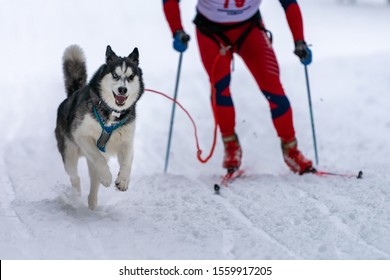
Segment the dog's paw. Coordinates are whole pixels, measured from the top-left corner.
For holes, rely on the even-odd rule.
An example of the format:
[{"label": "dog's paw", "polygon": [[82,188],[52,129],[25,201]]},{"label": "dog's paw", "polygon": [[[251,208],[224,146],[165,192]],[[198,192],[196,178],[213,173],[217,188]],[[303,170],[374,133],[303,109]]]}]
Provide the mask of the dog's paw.
[{"label": "dog's paw", "polygon": [[116,178],[115,184],[118,189],[118,190],[122,191],[126,191],[127,190],[129,185],[130,179],[131,178],[127,177],[121,176],[119,173],[117,180]]},{"label": "dog's paw", "polygon": [[99,176],[99,180],[102,185],[106,187],[109,187],[111,185],[112,179],[112,175],[108,167],[104,168],[103,168],[98,172]]}]

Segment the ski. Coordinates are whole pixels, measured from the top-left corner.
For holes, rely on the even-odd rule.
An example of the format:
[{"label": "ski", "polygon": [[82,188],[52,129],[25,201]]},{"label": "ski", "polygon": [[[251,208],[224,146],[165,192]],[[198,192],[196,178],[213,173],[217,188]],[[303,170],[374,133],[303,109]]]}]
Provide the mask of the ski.
[{"label": "ski", "polygon": [[221,180],[219,184],[214,184],[214,190],[216,194],[219,194],[220,192],[220,185],[225,186],[223,187],[228,187],[229,183],[230,184],[236,179],[240,177],[244,174],[244,170],[242,169],[228,169],[226,174],[221,178]]},{"label": "ski", "polygon": [[[238,178],[239,178],[244,175],[244,170],[242,169],[228,169],[227,173],[222,177],[220,183],[218,184],[214,184],[214,190],[216,194],[220,193],[221,186],[227,187],[234,181]],[[339,177],[351,178],[362,179],[363,177],[363,172],[359,171],[357,175],[356,174],[346,173],[338,173],[319,170],[313,168],[309,170],[300,175],[311,174],[321,177],[326,177],[330,176]]]},{"label": "ski", "polygon": [[363,172],[361,171],[360,170],[356,176],[356,174],[344,173],[338,173],[323,171],[318,170],[314,169],[311,173],[312,173],[315,175],[322,177],[331,176],[342,177],[349,178],[353,178],[362,179],[363,177]]},{"label": "ski", "polygon": [[353,178],[362,179],[363,177],[363,172],[361,171],[360,170],[356,176],[356,174],[348,173],[338,173],[325,171],[319,170],[316,169],[311,167],[311,168],[304,171],[305,172],[300,173],[300,175],[309,174],[313,174],[320,177],[334,176],[339,177]]}]

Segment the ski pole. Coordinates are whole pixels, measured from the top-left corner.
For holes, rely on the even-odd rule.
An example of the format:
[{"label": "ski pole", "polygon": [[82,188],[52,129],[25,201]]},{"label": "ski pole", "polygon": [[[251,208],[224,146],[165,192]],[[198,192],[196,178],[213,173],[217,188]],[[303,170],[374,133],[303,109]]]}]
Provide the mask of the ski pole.
[{"label": "ski pole", "polygon": [[314,146],[314,150],[315,154],[316,165],[318,165],[319,160],[318,159],[318,155],[316,138],[315,127],[314,123],[313,110],[312,105],[310,88],[309,81],[309,77],[307,67],[307,65],[304,65],[306,81],[306,83],[308,95],[309,108],[311,121],[312,134]]},{"label": "ski pole", "polygon": [[[173,102],[171,116],[169,132],[168,138],[168,142],[166,152],[165,160],[164,173],[166,173],[168,168],[169,159],[171,142],[172,134],[173,129],[174,119],[176,104],[177,103]],[[177,72],[175,88],[174,93],[174,99],[176,102],[178,91],[178,89],[180,76],[182,61],[183,54],[181,51],[179,58],[178,68]]]}]

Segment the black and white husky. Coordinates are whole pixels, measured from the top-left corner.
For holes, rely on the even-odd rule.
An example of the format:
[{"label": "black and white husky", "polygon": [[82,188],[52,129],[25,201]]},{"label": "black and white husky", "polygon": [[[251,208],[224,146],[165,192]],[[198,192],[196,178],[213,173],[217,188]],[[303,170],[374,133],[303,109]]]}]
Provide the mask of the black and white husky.
[{"label": "black and white husky", "polygon": [[133,144],[136,114],[136,104],[143,93],[144,87],[142,76],[142,71],[139,67],[139,55],[137,47],[128,57],[118,57],[108,45],[106,51],[106,63],[102,65],[94,75],[87,85],[87,75],[85,57],[81,48],[76,45],[71,45],[65,51],[63,57],[63,68],[65,85],[67,97],[59,106],[57,116],[57,123],[55,131],[59,152],[61,153],[65,169],[75,190],[80,194],[80,178],[77,171],[78,161],[81,156],[86,156],[90,178],[90,192],[88,198],[88,205],[90,209],[95,209],[97,205],[98,190],[99,184],[109,187],[112,182],[112,176],[108,164],[108,157],[117,155],[120,167],[115,183],[116,187],[121,191],[126,191],[129,185],[133,154]]}]

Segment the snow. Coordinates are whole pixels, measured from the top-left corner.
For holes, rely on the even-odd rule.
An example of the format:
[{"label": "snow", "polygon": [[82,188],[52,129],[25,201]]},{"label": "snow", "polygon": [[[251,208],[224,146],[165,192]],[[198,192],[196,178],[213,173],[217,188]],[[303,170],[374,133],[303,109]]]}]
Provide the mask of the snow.
[{"label": "snow", "polygon": [[[90,76],[103,62],[106,45],[110,44],[117,54],[128,55],[135,46],[140,49],[140,61],[144,74],[146,87],[172,94],[179,55],[172,49],[171,35],[162,12],[162,4],[152,5],[146,1],[134,5],[134,1],[82,1],[16,0],[4,2],[0,11],[1,65],[0,91],[4,101],[0,103],[1,140],[0,145],[0,259],[390,259],[390,121],[389,116],[390,92],[390,16],[390,7],[385,0],[365,1],[300,0],[307,41],[313,46],[314,62],[309,69],[319,154],[319,170],[356,174],[360,170],[364,170],[364,180],[335,177],[300,176],[290,173],[282,160],[278,139],[272,125],[267,103],[240,59],[236,56],[232,84],[237,113],[237,129],[244,151],[245,176],[222,190],[220,196],[213,194],[213,185],[222,173],[222,144],[219,138],[214,156],[206,165],[197,161],[193,128],[183,112],[177,107],[168,173],[164,174],[163,169],[172,102],[147,91],[138,106],[134,164],[130,188],[126,193],[117,192],[114,187],[100,189],[98,210],[92,211],[87,208],[88,174],[84,159],[79,166],[83,192],[80,198],[74,195],[57,150],[54,133],[57,106],[65,97],[61,68],[61,54],[68,45],[78,43],[85,51]],[[293,43],[282,9],[277,1],[262,1],[262,13],[267,26],[274,33],[274,46],[281,67],[282,81],[293,107],[295,126],[300,147],[309,157],[314,158],[311,130],[303,67],[292,53]],[[208,80],[199,59],[192,20],[195,10],[195,0],[181,2],[184,26],[192,38],[189,50],[184,53],[179,100],[193,116],[197,124],[204,157],[211,146],[213,124],[209,98]],[[113,175],[117,173],[118,164],[114,158],[110,163]]]}]

